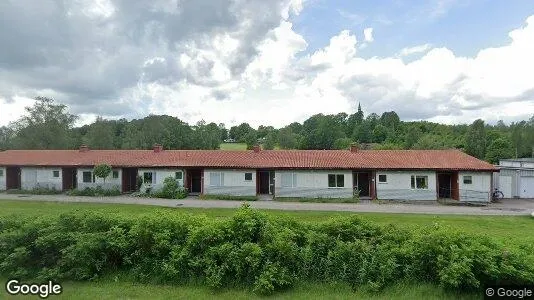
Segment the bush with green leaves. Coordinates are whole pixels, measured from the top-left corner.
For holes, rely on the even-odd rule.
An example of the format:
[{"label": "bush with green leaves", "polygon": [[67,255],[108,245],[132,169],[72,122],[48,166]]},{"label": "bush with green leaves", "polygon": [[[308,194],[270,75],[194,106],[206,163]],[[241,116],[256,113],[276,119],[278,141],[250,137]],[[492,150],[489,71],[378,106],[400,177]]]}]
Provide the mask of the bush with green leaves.
[{"label": "bush with green leaves", "polygon": [[376,291],[400,281],[428,282],[455,291],[478,291],[486,284],[534,284],[534,246],[529,244],[503,244],[488,237],[466,234],[447,227],[433,226],[426,228],[401,229],[397,227],[377,225],[359,217],[336,218],[322,223],[299,222],[290,218],[270,217],[245,205],[230,219],[211,219],[207,217],[167,212],[136,216],[76,211],[58,216],[26,219],[15,216],[0,218],[0,277],[34,280],[90,280],[119,272],[131,275],[140,282],[177,284],[200,283],[215,289],[238,286],[247,288],[259,294],[268,294],[290,288],[298,282],[311,281],[346,283],[357,289],[363,288]]},{"label": "bush with green leaves", "polygon": [[96,165],[93,170],[94,175],[99,178],[102,178],[105,184],[105,179],[110,175],[112,171],[112,167],[106,164],[99,164],[101,165]]},{"label": "bush with green leaves", "polygon": [[174,199],[182,199],[187,197],[188,193],[186,189],[180,186],[179,186],[178,182],[174,177],[170,176],[166,178],[165,177],[162,189],[158,191],[152,193],[155,197],[159,198]]},{"label": "bush with green leaves", "polygon": [[111,189],[105,189],[100,186],[96,186],[98,187],[86,187],[83,189],[73,189],[67,192],[67,195],[74,196],[117,196],[121,195],[121,191],[119,187],[115,187]]}]

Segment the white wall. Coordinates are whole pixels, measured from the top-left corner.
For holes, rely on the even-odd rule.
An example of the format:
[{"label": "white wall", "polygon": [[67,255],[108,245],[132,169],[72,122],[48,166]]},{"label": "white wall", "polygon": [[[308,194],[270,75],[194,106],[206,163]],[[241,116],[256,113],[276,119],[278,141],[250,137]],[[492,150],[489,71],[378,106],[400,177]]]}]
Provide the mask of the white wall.
[{"label": "white wall", "polygon": [[[234,170],[224,169],[206,169],[204,172],[204,188],[203,193],[206,194],[221,195],[244,196],[252,196],[256,195],[256,170],[252,169],[238,169]],[[217,186],[211,185],[210,178],[211,180],[211,173],[222,173],[224,178],[223,182],[223,186]],[[252,181],[246,181],[245,179],[245,173],[252,173]]]},{"label": "white wall", "polygon": [[[30,167],[21,167],[21,189],[26,190],[30,190],[38,187],[43,188],[62,190],[62,169],[59,167],[44,167],[40,168]],[[59,177],[53,177],[54,170],[59,172]]]},{"label": "white wall", "polygon": [[512,198],[512,176],[498,176],[498,189],[503,192],[504,198]]},{"label": "white wall", "polygon": [[[352,171],[348,170],[275,170],[275,197],[292,197],[315,198],[349,198],[353,197],[353,180]],[[328,188],[328,174],[344,174],[344,187],[340,188]],[[282,187],[282,174],[287,174],[290,173],[296,173],[296,187]]]},{"label": "white wall", "polygon": [[[377,198],[383,200],[437,200],[436,181],[436,173],[433,171],[377,171],[376,176],[376,180]],[[411,175],[418,176],[428,176],[428,189],[411,189]],[[387,183],[379,183],[378,181],[379,175],[387,175]]]},{"label": "white wall", "polygon": [[5,167],[0,167],[0,170],[2,170],[2,176],[0,176],[0,190],[6,190],[6,180],[7,176],[6,171],[7,171]]},{"label": "white wall", "polygon": [[147,188],[151,188],[153,191],[161,189],[163,185],[165,178],[170,177],[175,178],[175,172],[182,172],[182,179],[178,182],[179,186],[184,186],[185,172],[183,169],[175,168],[167,168],[163,169],[155,168],[138,168],[138,174],[143,181],[145,171],[146,172],[152,172],[152,184],[148,184],[143,182],[141,186],[141,191],[145,191]]},{"label": "white wall", "polygon": [[[77,189],[82,190],[88,187],[93,188],[99,186],[105,189],[117,189],[122,190],[122,169],[118,168],[112,168],[112,172],[105,179],[101,178],[95,176],[95,181],[90,183],[83,183],[83,172],[90,172],[93,176],[93,168],[78,168],[77,171]],[[113,178],[113,171],[118,171],[118,178]]]},{"label": "white wall", "polygon": [[[460,201],[479,202],[489,202],[491,194],[491,189],[492,173],[488,172],[459,172],[459,187]],[[464,176],[472,176],[472,184],[464,184]]]}]

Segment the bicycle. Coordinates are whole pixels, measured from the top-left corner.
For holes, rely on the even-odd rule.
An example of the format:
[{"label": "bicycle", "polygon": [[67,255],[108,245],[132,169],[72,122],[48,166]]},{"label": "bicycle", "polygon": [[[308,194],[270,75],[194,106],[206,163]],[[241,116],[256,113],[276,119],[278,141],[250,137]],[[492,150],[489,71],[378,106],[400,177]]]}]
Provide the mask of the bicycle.
[{"label": "bicycle", "polygon": [[497,188],[495,188],[492,194],[492,197],[491,202],[500,202],[500,200],[504,198],[504,195],[502,191],[501,191]]}]

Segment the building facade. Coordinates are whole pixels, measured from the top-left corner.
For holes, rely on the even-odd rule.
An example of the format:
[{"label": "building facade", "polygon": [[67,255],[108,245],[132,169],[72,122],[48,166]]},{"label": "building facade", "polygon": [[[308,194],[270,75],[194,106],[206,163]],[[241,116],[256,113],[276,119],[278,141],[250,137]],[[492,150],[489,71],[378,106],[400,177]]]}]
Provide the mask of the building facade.
[{"label": "building facade", "polygon": [[[394,200],[426,200],[451,199],[461,201],[489,201],[492,188],[492,173],[499,170],[493,166],[456,150],[360,150],[352,146],[350,150],[261,150],[257,148],[247,151],[199,150],[165,150],[159,145],[152,150],[91,150],[85,146],[77,150],[11,150],[0,152],[0,189],[33,189],[38,187],[61,190],[80,189],[99,186],[106,189],[120,189],[123,193],[137,190],[154,191],[162,188],[166,178],[171,178],[194,194],[241,196],[268,195],[273,198],[352,198]],[[109,164],[113,170],[106,179],[96,177],[93,172],[94,165]]]},{"label": "building facade", "polygon": [[523,158],[521,159],[508,159],[500,161],[498,167],[500,172],[494,176],[494,185],[499,188],[499,190],[503,192],[505,198],[525,198],[534,199],[534,158]]}]

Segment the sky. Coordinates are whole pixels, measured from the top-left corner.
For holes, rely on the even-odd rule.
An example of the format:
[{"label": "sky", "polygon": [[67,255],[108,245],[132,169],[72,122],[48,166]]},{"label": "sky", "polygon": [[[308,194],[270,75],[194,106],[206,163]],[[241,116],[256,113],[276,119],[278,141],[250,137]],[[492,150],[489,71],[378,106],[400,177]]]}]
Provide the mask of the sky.
[{"label": "sky", "polygon": [[502,120],[508,123],[528,119],[534,115],[534,2],[530,0],[378,0],[372,1],[354,0],[81,0],[2,0],[0,4],[0,127],[20,118],[36,96],[52,97],[79,116],[78,125],[90,123],[98,116],[111,119],[126,118],[141,118],[150,114],[163,114],[175,116],[191,124],[204,120],[208,122],[225,123],[227,127],[247,122],[253,126],[266,125],[281,127],[296,121],[301,122],[314,114],[355,113],[359,102],[366,114],[396,111],[402,120],[425,120],[449,124],[470,123],[479,118],[491,123]]}]

